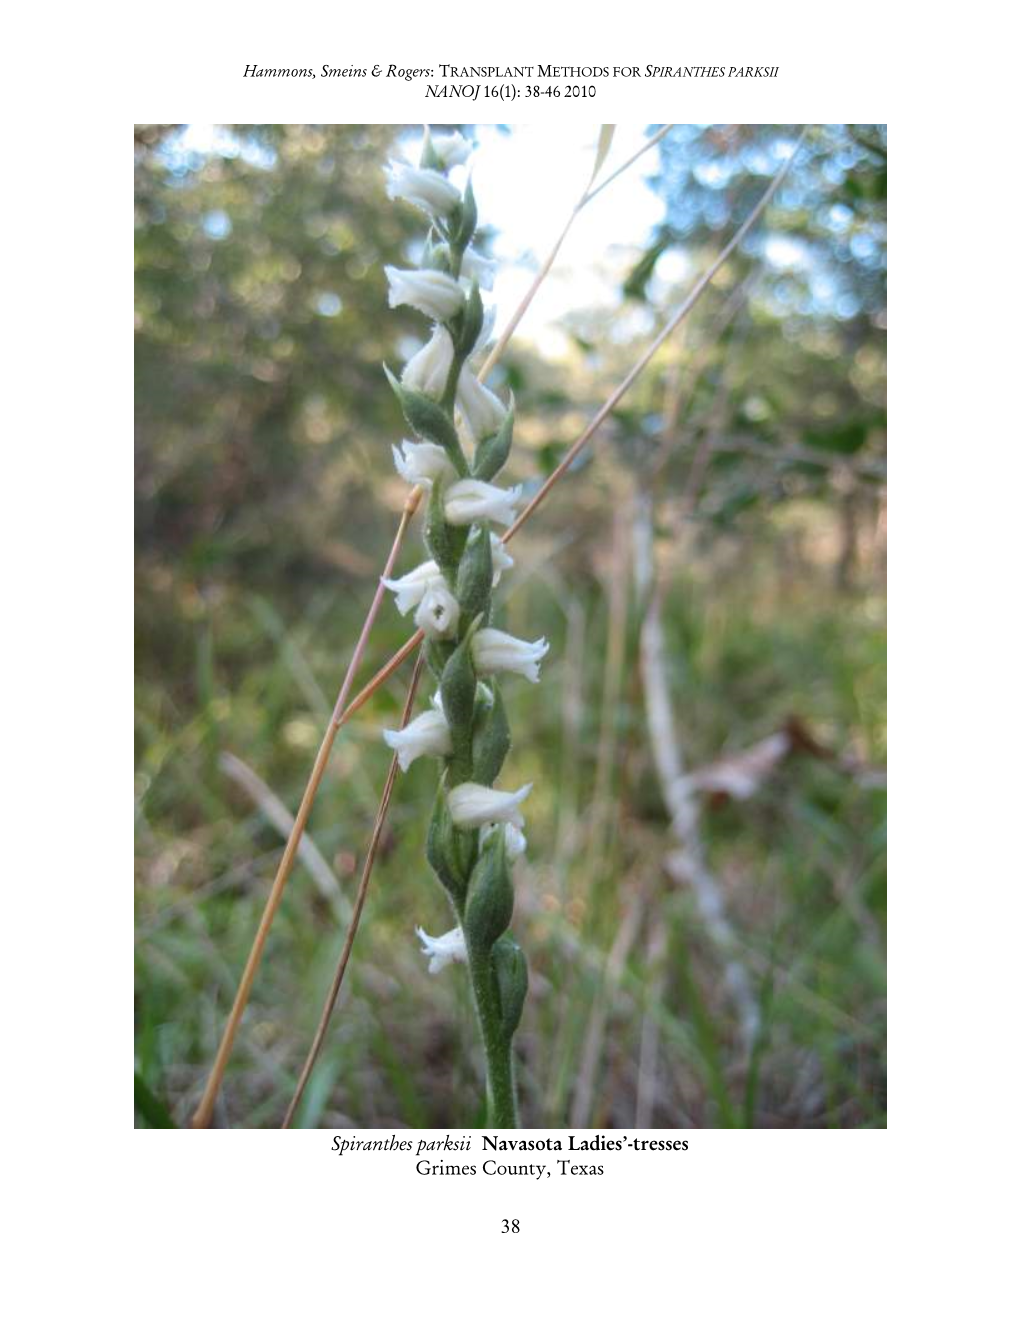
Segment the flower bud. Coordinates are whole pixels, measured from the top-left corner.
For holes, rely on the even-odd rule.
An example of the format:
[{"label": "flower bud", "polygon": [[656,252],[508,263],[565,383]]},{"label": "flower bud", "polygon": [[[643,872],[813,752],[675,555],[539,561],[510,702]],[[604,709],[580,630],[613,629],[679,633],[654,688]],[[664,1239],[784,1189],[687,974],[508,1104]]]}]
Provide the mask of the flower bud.
[{"label": "flower bud", "polygon": [[462,201],[451,217],[450,224],[452,233],[451,244],[457,251],[464,252],[474,235],[477,225],[478,216],[472,181],[469,177]]},{"label": "flower bud", "polygon": [[431,230],[426,237],[421,256],[418,262],[418,270],[434,270],[449,274],[452,273],[451,257],[448,245],[444,243],[435,243]]},{"label": "flower bud", "polygon": [[456,407],[462,430],[469,443],[475,444],[498,431],[507,414],[507,408],[496,395],[485,386],[467,369],[462,369],[459,378],[456,397]]},{"label": "flower bud", "polygon": [[437,479],[433,485],[425,516],[424,536],[426,544],[438,565],[454,580],[463,550],[469,533],[467,527],[455,526],[447,521],[445,509],[445,489],[441,480]]},{"label": "flower bud", "polygon": [[[484,325],[484,311],[480,296],[478,283],[473,280],[469,284],[463,319],[458,337],[458,352],[461,359],[466,359],[474,349]],[[458,376],[458,388],[460,379]]]},{"label": "flower bud", "polygon": [[426,839],[426,857],[437,877],[450,896],[458,912],[463,904],[469,872],[464,866],[461,856],[460,841],[454,828],[448,806],[445,785],[441,784],[436,797]]},{"label": "flower bud", "polygon": [[491,836],[482,847],[478,860],[470,876],[464,912],[463,927],[467,944],[473,956],[481,951],[488,952],[510,924],[514,902],[514,893],[503,835],[498,833]]},{"label": "flower bud", "polygon": [[454,426],[439,404],[425,394],[405,387],[389,372],[388,368],[384,368],[390,384],[396,395],[408,424],[420,439],[438,445],[445,450],[457,473],[466,474],[467,466]]},{"label": "flower bud", "polygon": [[493,580],[493,564],[491,535],[485,526],[476,525],[471,528],[457,572],[455,591],[461,610],[461,633],[479,616],[486,622],[490,606]]},{"label": "flower bud", "polygon": [[463,288],[451,275],[439,271],[423,270],[404,270],[387,265],[384,269],[389,285],[389,307],[410,306],[438,322],[448,321],[461,310],[464,300]]},{"label": "flower bud", "polygon": [[471,748],[476,682],[470,651],[470,639],[466,640],[459,645],[445,665],[440,682],[440,692],[443,709],[451,735],[451,776],[459,783],[471,776]]},{"label": "flower bud", "polygon": [[511,398],[511,403],[496,433],[479,442],[476,448],[472,469],[473,477],[489,483],[502,468],[506,462],[511,448],[514,419],[514,404]]},{"label": "flower bud", "polygon": [[406,388],[420,392],[435,400],[441,399],[446,389],[454,355],[454,344],[449,332],[442,325],[436,325],[429,342],[408,361],[401,375],[401,382]]},{"label": "flower bud", "polygon": [[523,953],[512,934],[507,930],[494,944],[492,950],[492,962],[499,994],[502,1024],[505,1038],[509,1041],[516,1031],[520,1021],[527,992],[528,980],[527,964]]},{"label": "flower bud", "polygon": [[457,130],[449,134],[432,136],[427,128],[423,148],[423,165],[427,164],[424,158],[424,150],[431,149],[430,162],[437,162],[429,167],[449,169],[466,162],[474,148]]},{"label": "flower bud", "polygon": [[[473,775],[476,782],[488,786],[492,784],[500,772],[511,745],[510,729],[500,691],[493,685],[493,701],[485,707],[476,711],[472,758],[473,762]],[[505,826],[508,830],[515,827]]]}]

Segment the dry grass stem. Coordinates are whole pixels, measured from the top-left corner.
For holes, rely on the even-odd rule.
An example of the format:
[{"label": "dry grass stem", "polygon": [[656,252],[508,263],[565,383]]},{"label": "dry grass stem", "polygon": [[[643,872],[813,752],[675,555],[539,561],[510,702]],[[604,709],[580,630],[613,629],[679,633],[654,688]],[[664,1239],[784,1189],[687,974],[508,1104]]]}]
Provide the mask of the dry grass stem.
[{"label": "dry grass stem", "polygon": [[[295,1090],[282,1123],[281,1128],[290,1127],[322,1048],[330,1019],[338,997],[359,925],[398,769],[398,758],[396,753],[392,759],[379,803],[347,933],[329,991],[321,1012],[318,1025]],[[402,714],[400,728],[406,727],[412,710],[424,662],[424,654],[419,654],[412,676]]]},{"label": "dry grass stem", "polygon": [[[642,373],[658,350],[691,311],[725,262],[758,220],[786,176],[807,133],[806,127],[800,135],[789,157],[740,227],[699,279],[685,300],[648,347],[635,365],[600,408],[558,466],[546,480],[501,539],[504,544],[509,542],[534,513]],[[424,635],[420,628],[408,640],[377,672],[343,712],[339,723],[344,722],[362,706],[398,666],[420,645]]]},{"label": "dry grass stem", "polygon": [[666,125],[643,144],[641,148],[630,157],[600,184],[598,188],[592,188],[598,169],[598,163],[581,197],[569,215],[565,224],[532,283],[494,347],[490,352],[478,374],[478,380],[483,381],[499,360],[538,291],[550,272],[562,246],[577,216],[586,205],[610,183],[619,177],[645,153],[660,141],[674,125]]},{"label": "dry grass stem", "polygon": [[608,953],[588,1022],[570,1112],[570,1127],[587,1128],[592,1126],[597,1080],[603,1052],[610,1009],[610,990],[617,987],[629,956],[639,933],[644,911],[643,894],[634,893],[624,911],[616,937]]},{"label": "dry grass stem", "polygon": [[[265,817],[286,840],[294,828],[295,818],[286,806],[250,766],[232,753],[224,751],[219,758],[219,764],[224,773],[244,790]],[[298,855],[323,897],[329,901],[342,904],[346,901],[334,871],[311,837],[307,834],[299,842]]]},{"label": "dry grass stem", "polygon": [[[661,790],[678,847],[664,859],[665,868],[675,883],[690,887],[706,930],[717,949],[726,982],[738,1015],[742,1042],[748,1058],[760,1029],[760,1011],[746,967],[739,956],[737,939],[727,916],[720,884],[708,865],[701,833],[697,792],[685,772],[683,750],[671,704],[666,668],[666,644],[662,623],[662,582],[656,581],[654,563],[645,563],[641,574],[651,585],[640,636],[640,670],[644,692],[649,743]],[[636,501],[634,523],[643,533],[635,538],[635,555],[652,555],[651,500],[646,494]]]},{"label": "dry grass stem", "polygon": [[[202,1097],[192,1119],[192,1127],[203,1128],[210,1125],[223,1077],[275,915],[280,903],[303,837],[308,818],[326,768],[332,746],[340,726],[338,715],[344,706],[360,665],[385,590],[380,581],[339,692],[333,714],[327,726],[269,894]],[[389,576],[395,563],[409,524],[421,498],[420,491],[414,489],[406,500],[382,576]]]}]

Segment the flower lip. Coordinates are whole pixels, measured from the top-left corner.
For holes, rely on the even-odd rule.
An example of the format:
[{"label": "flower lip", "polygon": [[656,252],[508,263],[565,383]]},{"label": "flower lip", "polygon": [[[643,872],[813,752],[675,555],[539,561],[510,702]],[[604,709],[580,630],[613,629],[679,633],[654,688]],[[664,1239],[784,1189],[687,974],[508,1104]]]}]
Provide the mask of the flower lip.
[{"label": "flower lip", "polygon": [[549,651],[549,645],[543,637],[531,643],[494,628],[480,628],[472,640],[472,656],[479,670],[486,673],[505,672],[520,674],[533,684],[539,682],[539,663]]},{"label": "flower lip", "polygon": [[521,830],[524,826],[524,819],[519,807],[531,792],[532,784],[528,783],[514,792],[507,792],[468,782],[457,786],[448,793],[448,804],[453,824],[463,829],[471,829],[495,822],[508,822]]},{"label": "flower lip", "polygon": [[386,186],[387,194],[392,200],[404,200],[419,208],[431,217],[441,217],[449,215],[461,200],[460,191],[438,171],[415,167],[399,161],[391,161],[386,168],[387,182]]},{"label": "flower lip", "polygon": [[445,492],[444,509],[447,521],[454,525],[462,525],[486,519],[508,526],[514,521],[515,507],[523,493],[523,486],[504,489],[473,478],[466,478],[452,484]]},{"label": "flower lip", "polygon": [[428,971],[432,974],[437,974],[447,965],[453,962],[467,962],[466,946],[462,930],[459,926],[438,937],[431,937],[420,927],[416,927],[416,933],[423,946],[422,951],[430,960]]},{"label": "flower lip", "polygon": [[424,592],[415,614],[415,622],[430,638],[445,638],[456,628],[460,617],[460,606],[456,598],[450,590],[442,575],[430,580]]},{"label": "flower lip", "polygon": [[408,305],[437,321],[447,321],[459,311],[464,301],[463,290],[457,281],[444,272],[429,270],[406,270],[387,265],[384,269],[389,285],[389,307]]},{"label": "flower lip", "polygon": [[413,485],[429,491],[437,476],[448,482],[456,482],[458,475],[444,448],[428,441],[418,442],[405,438],[399,447],[391,446],[395,466],[399,475]]},{"label": "flower lip", "polygon": [[400,730],[387,729],[382,732],[386,744],[396,753],[401,770],[406,772],[415,759],[423,755],[446,756],[451,750],[450,730],[442,711],[433,709],[424,712]]},{"label": "flower lip", "polygon": [[394,593],[396,606],[401,615],[405,615],[412,609],[419,605],[430,585],[437,578],[441,578],[442,574],[435,561],[429,559],[399,578],[381,578],[383,586]]}]

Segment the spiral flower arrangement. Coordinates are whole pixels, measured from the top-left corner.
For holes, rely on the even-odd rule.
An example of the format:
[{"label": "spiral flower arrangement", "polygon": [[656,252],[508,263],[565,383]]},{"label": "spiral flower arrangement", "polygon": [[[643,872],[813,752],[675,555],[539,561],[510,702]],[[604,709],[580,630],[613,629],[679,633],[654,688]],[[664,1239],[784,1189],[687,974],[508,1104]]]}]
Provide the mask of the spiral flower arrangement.
[{"label": "spiral flower arrangement", "polygon": [[491,290],[496,265],[472,249],[478,212],[470,179],[462,191],[449,178],[450,171],[466,162],[472,148],[458,132],[434,137],[426,130],[419,167],[392,161],[387,170],[387,195],[417,207],[430,221],[419,269],[386,268],[390,306],[410,305],[433,322],[429,342],[405,364],[399,380],[386,371],[413,436],[392,451],[398,473],[428,495],[424,534],[430,558],[398,579],[383,579],[402,615],[411,612],[425,635],[426,660],[438,684],[430,708],[402,729],[383,733],[405,772],[419,755],[439,758],[440,778],[425,845],[428,862],[451,902],[457,924],[438,938],[417,930],[432,973],[455,961],[467,964],[487,1065],[488,1120],[493,1126],[514,1127],[518,1119],[511,1043],[521,1017],[527,986],[526,959],[509,929],[514,903],[512,863],[526,848],[521,807],[533,787],[495,788],[512,742],[498,682],[502,674],[516,674],[536,683],[547,642],[521,640],[492,626],[493,590],[514,562],[491,526],[511,526],[523,488],[493,485],[510,452],[515,412],[477,378],[475,363],[491,333],[494,308],[484,308],[480,289]]}]

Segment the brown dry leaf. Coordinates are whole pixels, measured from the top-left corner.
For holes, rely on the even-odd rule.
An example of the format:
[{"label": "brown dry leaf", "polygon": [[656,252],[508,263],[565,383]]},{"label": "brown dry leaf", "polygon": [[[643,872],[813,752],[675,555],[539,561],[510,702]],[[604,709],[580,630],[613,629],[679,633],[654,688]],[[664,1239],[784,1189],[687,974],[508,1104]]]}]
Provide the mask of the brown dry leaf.
[{"label": "brown dry leaf", "polygon": [[760,787],[762,783],[792,750],[793,740],[785,729],[769,736],[748,748],[717,760],[692,772],[686,777],[688,785],[698,790],[720,794],[742,801],[751,797]]}]

